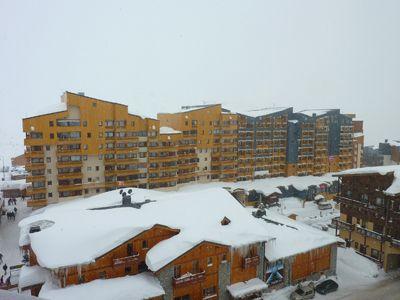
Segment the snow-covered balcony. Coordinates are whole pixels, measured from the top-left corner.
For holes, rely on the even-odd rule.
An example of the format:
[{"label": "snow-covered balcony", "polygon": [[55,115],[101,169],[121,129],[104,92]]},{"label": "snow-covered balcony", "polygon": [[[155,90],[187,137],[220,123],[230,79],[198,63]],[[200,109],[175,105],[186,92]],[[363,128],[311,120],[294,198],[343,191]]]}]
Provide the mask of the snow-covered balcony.
[{"label": "snow-covered balcony", "polygon": [[115,266],[130,263],[138,260],[139,255],[136,251],[133,255],[124,257],[118,258],[113,259],[113,265]]},{"label": "snow-covered balcony", "polygon": [[196,283],[201,282],[203,282],[205,279],[205,271],[204,271],[197,273],[193,274],[191,273],[187,273],[178,278],[174,277],[173,280],[173,285],[175,286],[179,286]]}]

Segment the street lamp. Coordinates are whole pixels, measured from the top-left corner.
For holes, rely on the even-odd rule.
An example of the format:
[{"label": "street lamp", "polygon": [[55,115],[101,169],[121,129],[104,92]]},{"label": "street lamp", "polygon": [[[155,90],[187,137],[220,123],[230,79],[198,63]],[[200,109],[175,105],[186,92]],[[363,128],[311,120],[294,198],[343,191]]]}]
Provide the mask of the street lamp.
[{"label": "street lamp", "polygon": [[4,160],[4,156],[2,156],[2,168],[3,176],[2,181],[5,181],[5,173]]}]

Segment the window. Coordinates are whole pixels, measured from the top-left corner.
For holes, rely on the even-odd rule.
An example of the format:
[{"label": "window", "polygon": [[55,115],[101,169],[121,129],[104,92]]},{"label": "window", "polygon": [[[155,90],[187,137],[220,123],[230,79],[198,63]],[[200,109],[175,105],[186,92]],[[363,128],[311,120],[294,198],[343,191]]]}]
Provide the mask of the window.
[{"label": "window", "polygon": [[46,157],[46,161],[47,163],[51,163],[51,158],[50,157]]},{"label": "window", "polygon": [[130,266],[126,266],[125,269],[125,274],[130,274],[132,271],[132,267]]},{"label": "window", "polygon": [[181,277],[181,266],[179,265],[175,266],[174,267],[174,277],[177,278]]},{"label": "window", "polygon": [[87,134],[87,138],[91,138],[91,133],[89,131]]},{"label": "window", "polygon": [[133,248],[133,244],[127,244],[127,256],[132,256],[134,253]]},{"label": "window", "polygon": [[88,194],[90,192],[88,191],[90,190],[86,189],[84,190],[85,194]]},{"label": "window", "polygon": [[99,279],[106,279],[106,273],[107,272],[103,271],[99,273]]},{"label": "window", "polygon": [[83,121],[83,126],[86,127],[87,127],[87,121]]},{"label": "window", "polygon": [[54,126],[54,121],[49,121],[49,126],[52,127]]},{"label": "window", "polygon": [[213,262],[212,257],[208,257],[207,260],[207,266],[212,266],[213,264]]},{"label": "window", "polygon": [[92,105],[92,107],[97,107],[97,103],[95,102],[93,102]]},{"label": "window", "polygon": [[48,185],[52,185],[52,181],[48,181],[47,184]]},{"label": "window", "polygon": [[92,182],[92,178],[90,176],[88,179],[88,182]]},{"label": "window", "polygon": [[199,261],[198,260],[194,260],[192,263],[192,273],[195,274],[200,272],[199,263]]},{"label": "window", "polygon": [[54,139],[54,133],[50,133],[50,139]]},{"label": "window", "polygon": [[46,151],[50,151],[50,145],[46,145],[46,147],[45,145]]},{"label": "window", "polygon": [[51,172],[52,174],[51,169],[47,169],[47,174],[51,174]]},{"label": "window", "polygon": [[216,295],[216,287],[214,286],[211,287],[203,289],[203,297],[208,297]]},{"label": "window", "polygon": [[87,161],[85,160],[87,160],[87,155],[83,155],[83,160]]},{"label": "window", "polygon": [[99,121],[98,124],[98,126],[102,126],[102,121]]},{"label": "window", "polygon": [[376,258],[374,259],[379,259],[380,253],[381,252],[375,249],[371,248],[371,257]]},{"label": "window", "polygon": [[227,256],[228,255],[224,254],[222,256],[222,262],[226,262],[227,260]]},{"label": "window", "polygon": [[142,243],[142,249],[147,249],[148,248],[148,244],[147,240],[143,240]]},{"label": "window", "polygon": [[52,193],[48,193],[48,197],[51,198],[52,197]]},{"label": "window", "polygon": [[99,171],[99,166],[96,166],[96,171]]},{"label": "window", "polygon": [[98,154],[98,159],[101,160],[103,159],[103,155],[101,153],[99,156]]},{"label": "window", "polygon": [[133,127],[135,126],[135,122],[133,120],[131,123],[132,128]]},{"label": "window", "polygon": [[92,171],[92,167],[90,166],[88,166],[87,169],[87,171]]}]

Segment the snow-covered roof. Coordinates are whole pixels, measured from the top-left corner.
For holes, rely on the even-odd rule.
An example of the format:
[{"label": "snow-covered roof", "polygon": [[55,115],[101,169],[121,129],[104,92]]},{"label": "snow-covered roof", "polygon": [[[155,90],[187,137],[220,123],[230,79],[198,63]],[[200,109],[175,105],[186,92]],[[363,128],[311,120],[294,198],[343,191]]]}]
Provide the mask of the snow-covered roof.
[{"label": "snow-covered roof", "polygon": [[170,127],[160,127],[160,134],[178,134],[183,132],[174,129]]},{"label": "snow-covered roof", "polygon": [[263,291],[267,289],[268,288],[267,284],[260,279],[258,278],[254,278],[247,281],[241,282],[236,283],[229,286],[227,286],[227,289],[233,298],[240,298],[245,297],[259,291]]},{"label": "snow-covered roof", "polygon": [[25,189],[28,185],[25,179],[20,179],[22,180],[12,180],[0,181],[0,190],[6,190],[17,189],[21,190]]},{"label": "snow-covered roof", "polygon": [[[133,189],[132,202],[141,202],[147,198],[156,201],[145,204],[139,209],[128,207],[98,210],[89,210],[93,208],[121,204],[121,197],[118,191],[111,191],[85,199],[75,200],[46,207],[41,213],[29,217],[18,223],[21,228],[20,244],[30,243],[40,265],[47,268],[54,268],[89,263],[121,244],[157,224],[180,230],[179,234],[157,244],[147,252],[146,262],[150,270],[156,271],[203,241],[208,241],[236,247],[270,239],[258,220],[254,219],[229,192],[221,188],[216,188],[192,192],[160,192],[151,190]],[[29,234],[30,224],[41,221],[55,222],[39,232]],[[232,221],[228,226],[222,226],[220,222],[226,216]]]},{"label": "snow-covered roof", "polygon": [[41,289],[39,296],[51,300],[91,299],[102,300],[107,300],[111,299],[116,300],[139,300],[157,297],[164,295],[165,293],[158,280],[158,279],[148,272],[132,276],[128,276],[110,279],[100,279],[78,285],[74,285],[63,288],[54,287],[49,281]]},{"label": "snow-covered roof", "polygon": [[50,271],[41,267],[36,265],[37,266],[23,266],[21,269],[19,276],[18,282],[18,286],[19,290],[20,290],[26,287],[32,286],[38,284],[44,283],[49,279],[51,278]]},{"label": "snow-covered roof", "polygon": [[299,111],[299,113],[304,114],[311,117],[315,114],[316,116],[320,116],[325,114],[333,110],[334,109],[308,109],[310,110],[305,110]]},{"label": "snow-covered roof", "polygon": [[270,261],[274,261],[298,254],[307,252],[311,250],[333,244],[337,242],[338,238],[320,230],[315,229],[305,224],[291,219],[272,211],[268,210],[265,218],[280,224],[275,224],[271,222],[265,222],[264,226],[266,231],[271,235],[276,237],[276,239],[267,243],[265,247],[265,257]]},{"label": "snow-covered roof", "polygon": [[391,140],[387,142],[392,146],[396,147],[400,147],[400,141],[395,140]]},{"label": "snow-covered roof", "polygon": [[274,193],[282,193],[278,187],[285,187],[294,186],[298,191],[307,190],[310,185],[330,184],[338,180],[330,174],[326,174],[321,176],[299,176],[281,177],[277,177],[261,179],[257,179],[253,181],[224,182],[214,182],[192,185],[186,185],[179,187],[180,190],[187,191],[194,191],[201,190],[206,188],[219,187],[231,187],[232,189],[241,188],[248,190],[261,190],[266,195],[270,195]]},{"label": "snow-covered roof", "polygon": [[232,105],[227,107],[223,107],[227,109],[233,113],[236,113],[248,116],[253,118],[262,116],[266,115],[280,112],[289,109],[289,107],[271,107],[259,108],[257,109],[253,107],[249,107],[244,104],[240,104],[242,105]]},{"label": "snow-covered roof", "polygon": [[376,174],[385,175],[389,173],[393,173],[394,175],[394,179],[392,183],[384,192],[385,194],[390,195],[396,195],[400,193],[400,165],[391,165],[389,166],[382,166],[368,167],[352,169],[346,170],[335,174],[335,176],[358,175]]},{"label": "snow-covered roof", "polygon": [[67,110],[67,104],[64,102],[59,102],[61,103],[56,103],[46,106],[42,107],[38,110],[32,113],[33,112],[29,112],[29,115],[24,116],[24,118],[29,118],[37,116],[55,113],[65,111]]}]

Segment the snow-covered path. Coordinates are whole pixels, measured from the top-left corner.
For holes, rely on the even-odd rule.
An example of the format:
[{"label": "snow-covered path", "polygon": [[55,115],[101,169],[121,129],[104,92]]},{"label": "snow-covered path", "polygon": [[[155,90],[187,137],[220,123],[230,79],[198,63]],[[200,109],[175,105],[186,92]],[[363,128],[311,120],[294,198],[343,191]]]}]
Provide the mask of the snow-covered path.
[{"label": "snow-covered path", "polygon": [[[18,244],[19,238],[19,229],[18,225],[19,221],[29,215],[32,210],[26,206],[26,201],[27,200],[23,201],[19,197],[17,200],[17,209],[18,209],[15,221],[7,220],[7,216],[3,216],[1,221],[0,228],[0,251],[3,255],[3,261],[9,266],[13,265],[20,264],[22,259]],[[6,200],[6,208],[9,206]]]}]

